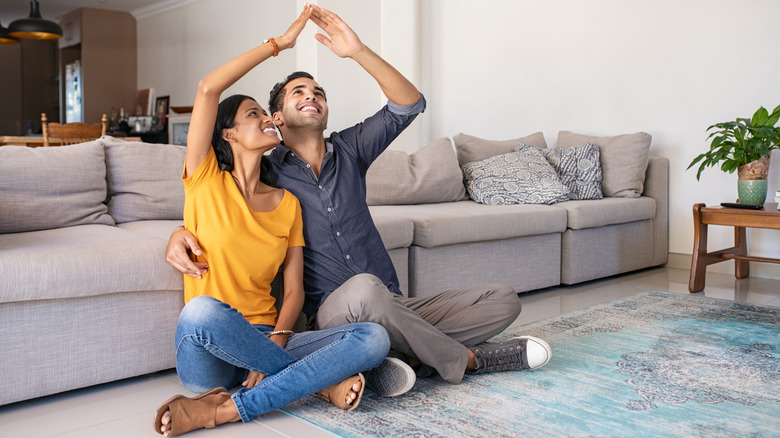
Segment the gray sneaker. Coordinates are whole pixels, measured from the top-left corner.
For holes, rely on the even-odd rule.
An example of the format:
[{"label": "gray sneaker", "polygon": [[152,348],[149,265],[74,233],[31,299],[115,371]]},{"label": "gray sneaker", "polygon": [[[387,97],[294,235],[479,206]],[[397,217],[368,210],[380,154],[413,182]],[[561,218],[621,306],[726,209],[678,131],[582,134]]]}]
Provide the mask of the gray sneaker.
[{"label": "gray sneaker", "polygon": [[476,369],[470,372],[476,374],[500,371],[519,370],[531,370],[539,368],[546,364],[551,359],[551,349],[548,343],[538,338],[530,336],[520,336],[501,343],[482,343],[472,348],[477,364]]},{"label": "gray sneaker", "polygon": [[416,380],[416,376],[414,371],[410,366],[400,359],[393,357],[387,357],[379,366],[365,373],[366,383],[366,387],[381,396],[388,397],[393,397],[401,395],[411,390]]}]

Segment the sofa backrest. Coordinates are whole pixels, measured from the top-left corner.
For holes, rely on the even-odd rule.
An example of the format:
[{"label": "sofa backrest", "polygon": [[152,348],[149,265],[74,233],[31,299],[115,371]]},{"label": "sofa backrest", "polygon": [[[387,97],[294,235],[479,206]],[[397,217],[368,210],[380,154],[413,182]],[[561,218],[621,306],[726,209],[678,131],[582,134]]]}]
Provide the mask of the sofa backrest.
[{"label": "sofa backrest", "polygon": [[69,146],[51,147],[0,146],[0,233],[24,232],[91,224],[111,225],[142,220],[181,220],[184,203],[184,192],[181,177],[186,149],[182,146],[125,141],[107,135],[97,140]]},{"label": "sofa backrest", "polygon": [[[551,165],[556,153],[560,155],[573,150],[596,146],[598,150],[596,163],[599,168],[591,171],[593,159],[591,155],[578,153],[553,168],[568,185],[582,186],[600,183],[601,191],[589,197],[569,196],[569,199],[598,199],[604,197],[638,198],[645,192],[645,181],[650,155],[651,135],[644,132],[600,137],[560,131],[555,149],[549,149],[542,133],[538,132],[522,137],[506,140],[489,140],[461,133],[453,137],[455,160],[449,138],[439,139],[411,154],[399,151],[386,150],[372,165],[367,174],[367,201],[369,205],[389,205],[451,202],[470,198],[463,189],[465,166],[484,163],[503,155],[513,155],[509,161],[525,160],[516,156],[518,147],[529,145],[541,150]],[[502,168],[494,171],[478,170],[482,179],[476,182],[467,175],[464,181],[481,187],[492,184],[501,189],[526,187],[536,173],[525,170],[519,173]],[[550,178],[541,178],[546,185],[541,187],[548,187],[551,183]],[[531,164],[532,169],[540,170],[542,163]],[[587,161],[590,167],[584,166]]]},{"label": "sofa backrest", "polygon": [[435,140],[428,145],[410,154],[402,151],[386,150],[371,165],[366,176],[367,205],[383,205],[416,204],[450,202],[461,200],[465,194],[465,189],[462,183],[462,174],[450,139],[445,137]]},{"label": "sofa backrest", "polygon": [[104,147],[100,140],[70,146],[29,148],[25,146],[0,146],[0,233],[11,233],[41,230],[91,224],[114,225],[115,221],[108,213],[108,209],[104,202],[107,196],[106,168]]},{"label": "sofa backrest", "polygon": [[181,219],[184,205],[184,190],[181,178],[186,147],[167,144],[152,144],[140,142],[128,142],[107,136],[101,139],[105,145],[108,189],[108,212],[117,223],[131,222],[141,220],[154,220]]}]

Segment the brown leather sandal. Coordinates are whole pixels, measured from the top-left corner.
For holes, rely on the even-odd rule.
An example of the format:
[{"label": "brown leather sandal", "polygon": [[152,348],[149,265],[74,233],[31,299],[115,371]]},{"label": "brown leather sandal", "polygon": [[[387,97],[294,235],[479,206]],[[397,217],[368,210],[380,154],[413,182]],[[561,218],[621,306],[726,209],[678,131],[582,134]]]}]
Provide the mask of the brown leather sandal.
[{"label": "brown leather sandal", "polygon": [[171,436],[177,436],[196,429],[205,428],[214,428],[217,407],[231,397],[230,393],[223,387],[213,389],[191,398],[180,395],[176,395],[165,402],[157,409],[154,424],[155,431],[161,435],[162,417],[166,411],[171,411]]},{"label": "brown leather sandal", "polygon": [[[365,379],[361,372],[357,374],[340,382],[316,393],[317,395],[330,402],[342,409],[350,411],[358,407],[362,397],[366,384]],[[346,404],[346,396],[357,381],[361,381],[361,389],[351,404]]]}]

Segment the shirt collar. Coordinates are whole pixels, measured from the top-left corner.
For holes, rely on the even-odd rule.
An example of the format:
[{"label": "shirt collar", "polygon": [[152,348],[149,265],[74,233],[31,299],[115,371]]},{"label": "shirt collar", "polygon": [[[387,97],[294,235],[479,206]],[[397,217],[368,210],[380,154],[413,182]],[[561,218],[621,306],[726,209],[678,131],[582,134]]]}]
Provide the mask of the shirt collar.
[{"label": "shirt collar", "polygon": [[[269,158],[273,159],[278,163],[282,163],[287,156],[294,153],[291,149],[285,146],[283,141],[278,145],[277,145],[269,156]],[[326,154],[331,153],[332,155],[334,149],[333,144],[330,139],[330,137],[325,139],[326,147]]]}]

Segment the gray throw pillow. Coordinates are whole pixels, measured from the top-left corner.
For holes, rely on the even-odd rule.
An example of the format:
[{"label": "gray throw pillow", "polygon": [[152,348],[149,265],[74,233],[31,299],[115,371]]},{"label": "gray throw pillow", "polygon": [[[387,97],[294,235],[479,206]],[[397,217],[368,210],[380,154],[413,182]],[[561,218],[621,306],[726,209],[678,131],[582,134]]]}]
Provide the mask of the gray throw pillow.
[{"label": "gray throw pillow", "polygon": [[186,147],[166,144],[152,144],[140,142],[130,142],[107,136],[103,138],[106,148],[106,161],[108,185],[110,200],[108,204],[109,214],[119,223],[147,220],[183,219],[184,191],[182,177]]},{"label": "gray throw pillow", "polygon": [[644,132],[606,137],[599,137],[577,134],[567,131],[562,131],[558,133],[557,148],[566,148],[592,142],[599,147],[603,175],[602,190],[604,196],[635,198],[640,197],[644,189],[645,172],[648,166],[652,136]]},{"label": "gray throw pillow", "polygon": [[563,149],[557,148],[542,149],[541,152],[556,171],[561,181],[569,190],[569,200],[602,199],[602,174],[599,149],[596,145],[590,143],[586,144]]},{"label": "gray throw pillow", "polygon": [[453,137],[460,167],[469,162],[480,161],[495,156],[513,152],[519,143],[529,144],[541,148],[546,148],[547,144],[542,133],[538,132],[527,136],[509,140],[488,140],[461,133],[458,134]]},{"label": "gray throw pillow", "polygon": [[75,145],[52,147],[0,146],[0,233],[12,233],[50,229],[90,224],[114,225],[114,221],[107,213],[107,208],[103,201],[107,198],[105,158],[104,149],[100,140]]},{"label": "gray throw pillow", "polygon": [[481,161],[466,163],[462,168],[467,189],[472,199],[479,203],[496,205],[511,204],[550,204],[568,200],[568,189],[560,181],[556,172],[545,158],[537,147],[531,145],[521,144],[516,147],[515,152],[499,155]]},{"label": "gray throw pillow", "polygon": [[445,137],[435,140],[428,145],[410,154],[402,151],[385,150],[371,165],[366,176],[366,202],[371,205],[420,204],[458,201],[466,195],[462,182],[462,175],[450,139]]}]

